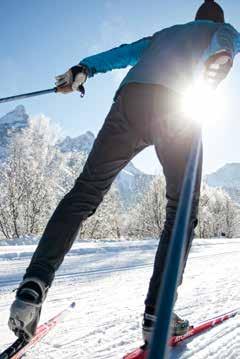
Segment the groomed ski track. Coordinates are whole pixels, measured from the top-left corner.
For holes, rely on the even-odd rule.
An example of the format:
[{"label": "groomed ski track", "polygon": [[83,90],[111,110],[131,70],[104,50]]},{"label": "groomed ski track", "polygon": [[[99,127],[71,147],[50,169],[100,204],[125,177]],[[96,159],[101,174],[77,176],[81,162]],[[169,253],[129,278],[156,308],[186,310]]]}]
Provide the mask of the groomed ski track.
[{"label": "groomed ski track", "polygon": [[[118,359],[141,343],[141,314],[144,308],[143,304],[151,271],[154,254],[156,250],[156,241],[112,242],[107,241],[99,243],[78,243],[74,246],[57,275],[55,283],[49,293],[47,301],[44,306],[41,322],[56,314],[72,301],[76,301],[77,305],[76,309],[29,353],[26,358],[45,359],[65,358],[98,359]],[[176,310],[182,316],[187,318],[194,324],[214,316],[239,307],[240,299],[240,239],[221,239],[202,240],[196,239],[193,246],[185,273],[184,282],[180,290]],[[170,355],[171,359],[185,358],[204,359],[240,359],[240,315],[203,334],[190,340],[174,349]],[[1,351],[16,338],[8,331],[7,324],[9,307],[14,296],[12,292],[20,279],[31,257],[34,246],[0,246],[0,325]]]}]

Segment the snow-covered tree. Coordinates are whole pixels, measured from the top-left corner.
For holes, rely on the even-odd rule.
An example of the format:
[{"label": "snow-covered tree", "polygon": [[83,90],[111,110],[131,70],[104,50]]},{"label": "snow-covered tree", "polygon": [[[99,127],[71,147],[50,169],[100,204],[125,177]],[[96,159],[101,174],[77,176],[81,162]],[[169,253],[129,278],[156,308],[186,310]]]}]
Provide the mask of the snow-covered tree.
[{"label": "snow-covered tree", "polygon": [[224,211],[224,217],[223,215],[224,223],[224,231],[221,233],[224,233],[227,238],[229,238],[238,237],[240,233],[240,209],[238,205],[234,202],[232,200],[229,195],[225,192]]},{"label": "snow-covered tree", "polygon": [[207,186],[205,183],[202,188],[199,207],[198,226],[196,232],[198,237],[204,238],[215,237],[219,237],[224,234],[225,236],[229,238],[237,236],[239,234],[240,224],[240,210],[239,206],[235,203],[223,189],[219,188],[214,188]]},{"label": "snow-covered tree", "polygon": [[[198,226],[196,230],[196,236],[203,238],[220,237],[224,235],[229,238],[239,236],[240,232],[240,208],[229,196],[222,188],[213,188],[203,184],[200,198],[198,220]],[[156,177],[152,182],[147,192],[141,196],[135,207],[130,210],[128,217],[128,233],[129,237],[138,238],[159,238],[162,231],[165,219],[165,209],[166,205],[165,192],[165,181],[163,177]]]},{"label": "snow-covered tree", "polygon": [[130,237],[137,238],[159,238],[163,228],[165,219],[166,197],[166,189],[165,180],[163,176],[156,176],[151,183],[148,191],[141,195],[138,202],[135,207],[130,210],[129,215],[128,233]]},{"label": "snow-covered tree", "polygon": [[7,149],[7,159],[0,164],[0,230],[6,238],[18,237],[27,234],[37,234],[41,232],[45,225],[56,203],[57,198],[59,178],[64,164],[64,157],[55,146],[58,136],[58,132],[51,122],[45,116],[39,116],[29,120],[29,126],[18,133],[13,135],[10,143]]},{"label": "snow-covered tree", "polygon": [[118,191],[115,185],[113,185],[109,192],[105,196],[103,201],[98,208],[94,214],[88,219],[84,222],[80,232],[80,238],[91,239],[102,239],[106,238],[113,239],[120,239],[122,232],[122,205],[120,200]]},{"label": "snow-covered tree", "polygon": [[[120,238],[121,234],[121,227],[122,205],[119,197],[118,190],[114,184],[108,193],[107,193],[99,207],[93,215],[83,223],[79,234],[79,238],[84,239],[93,239],[116,238]],[[81,172],[85,163],[87,157],[85,152],[69,152],[65,154],[66,165],[64,169],[64,175],[62,179],[60,187],[62,191],[62,195],[68,192],[73,186],[75,181]]]},{"label": "snow-covered tree", "polygon": [[211,188],[206,185],[203,185],[201,192],[200,201],[199,201],[198,222],[198,226],[196,230],[196,235],[201,238],[206,238],[210,237],[213,232],[213,219],[211,209],[211,203],[212,193]]},{"label": "snow-covered tree", "polygon": [[84,165],[87,157],[85,152],[79,152],[76,151],[72,152],[66,152],[63,154],[65,162],[65,166],[62,168],[62,172],[60,180],[58,184],[59,191],[61,197],[65,194],[70,191],[73,186],[75,181],[82,171]]}]

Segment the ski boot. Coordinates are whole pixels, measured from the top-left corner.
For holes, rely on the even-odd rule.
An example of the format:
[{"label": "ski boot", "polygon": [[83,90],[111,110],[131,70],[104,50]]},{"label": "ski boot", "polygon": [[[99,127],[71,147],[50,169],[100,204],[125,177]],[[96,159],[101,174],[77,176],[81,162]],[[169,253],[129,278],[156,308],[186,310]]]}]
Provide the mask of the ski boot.
[{"label": "ski boot", "polygon": [[175,313],[173,313],[173,315],[171,325],[171,335],[174,336],[180,336],[185,335],[188,331],[190,327],[189,321],[181,318]]},{"label": "ski boot", "polygon": [[15,335],[29,342],[35,333],[40,317],[42,305],[46,297],[47,292],[48,288],[42,281],[36,278],[27,278],[22,282],[17,290],[15,299],[10,309],[10,315],[8,323],[9,328],[15,333]]},{"label": "ski boot", "polygon": [[[144,316],[142,326],[142,331],[144,343],[148,344],[150,342],[152,333],[153,331],[156,320],[156,317],[152,308],[149,308],[144,314]],[[181,319],[177,314],[173,313],[172,318],[170,329],[171,331],[171,336],[181,336],[187,333],[189,329],[189,322],[190,321]]]}]

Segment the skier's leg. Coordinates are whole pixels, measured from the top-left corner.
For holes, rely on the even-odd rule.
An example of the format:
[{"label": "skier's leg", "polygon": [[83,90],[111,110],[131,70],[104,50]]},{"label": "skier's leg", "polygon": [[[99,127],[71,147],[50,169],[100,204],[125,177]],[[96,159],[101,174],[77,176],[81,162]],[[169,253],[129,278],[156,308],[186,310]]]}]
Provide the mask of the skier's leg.
[{"label": "skier's leg", "polygon": [[[153,273],[151,278],[148,292],[145,303],[147,311],[154,312],[164,269],[167,252],[174,224],[185,171],[193,139],[196,134],[200,135],[200,130],[198,126],[187,122],[189,125],[184,124],[184,120],[189,122],[189,119],[184,119],[179,116],[178,121],[178,125],[173,124],[161,129],[161,137],[155,146],[158,157],[163,167],[164,174],[166,179],[166,194],[167,198],[166,219],[162,234],[160,240],[155,259]],[[202,162],[202,150],[198,166],[197,181],[194,196],[191,218],[188,230],[188,234],[183,268],[181,268],[181,273],[178,285],[182,283],[182,278],[188,255],[190,249],[195,228],[197,224],[197,214],[200,191]],[[178,126],[182,121],[183,126]]]},{"label": "skier's leg", "polygon": [[[134,126],[133,121],[127,116],[125,116],[127,103],[130,99],[123,100],[124,96],[122,94],[114,103],[96,140],[83,170],[71,191],[62,199],[46,227],[37,249],[25,274],[25,278],[32,277],[37,277],[49,285],[51,285],[55,272],[63,261],[65,255],[69,250],[73,242],[76,237],[82,221],[93,214],[111,185],[116,176],[125,165],[130,161],[132,157],[146,146],[146,143],[139,138],[139,134]],[[141,127],[141,119],[139,118],[138,127]]]},{"label": "skier's leg", "polygon": [[[200,135],[199,128],[176,112],[179,104],[176,100],[176,95],[169,93],[169,91],[164,91],[161,96],[165,104],[165,110],[160,120],[155,120],[153,126],[153,132],[157,137],[154,142],[158,157],[163,167],[164,174],[166,179],[166,193],[167,197],[166,218],[163,230],[155,258],[154,267],[145,303],[146,304],[142,329],[143,331],[143,338],[146,343],[150,341],[156,318],[155,313],[159,290],[163,276],[168,249],[174,224],[185,171],[190,152],[193,139],[196,135]],[[181,269],[181,274],[178,286],[182,281],[182,277],[187,258],[191,245],[194,229],[197,223],[197,213],[199,197],[201,177],[202,157],[202,152],[199,161],[196,187],[194,193],[193,205],[189,227],[184,260],[184,265]],[[189,322],[180,318],[173,312],[171,327],[172,335],[184,335],[187,331],[189,327]]]}]

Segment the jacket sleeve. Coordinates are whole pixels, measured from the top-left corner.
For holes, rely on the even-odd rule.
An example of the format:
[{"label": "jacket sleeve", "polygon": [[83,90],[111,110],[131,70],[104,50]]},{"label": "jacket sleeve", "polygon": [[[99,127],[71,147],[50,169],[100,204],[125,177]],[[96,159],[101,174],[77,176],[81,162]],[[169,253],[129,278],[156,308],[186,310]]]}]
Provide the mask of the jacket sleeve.
[{"label": "jacket sleeve", "polygon": [[224,24],[219,27],[219,28],[215,33],[212,39],[209,47],[207,50],[206,54],[208,58],[213,55],[220,51],[224,50],[230,53],[232,57],[233,60],[235,56],[240,50],[240,34],[229,24]]},{"label": "jacket sleeve", "polygon": [[111,70],[116,69],[124,68],[129,65],[134,66],[139,60],[141,56],[144,51],[149,45],[152,37],[147,37],[130,44],[124,44],[118,47],[112,49],[108,51],[97,54],[83,59],[80,64],[88,67],[89,71],[89,77],[91,77],[98,73],[104,73]]}]

